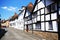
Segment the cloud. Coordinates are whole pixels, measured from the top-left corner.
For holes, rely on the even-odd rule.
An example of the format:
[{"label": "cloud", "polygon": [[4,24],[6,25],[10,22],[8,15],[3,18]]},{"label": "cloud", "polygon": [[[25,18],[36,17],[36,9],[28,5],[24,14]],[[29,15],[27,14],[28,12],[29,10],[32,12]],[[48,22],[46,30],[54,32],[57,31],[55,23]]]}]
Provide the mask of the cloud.
[{"label": "cloud", "polygon": [[7,9],[7,7],[5,6],[0,8]]},{"label": "cloud", "polygon": [[17,9],[17,7],[13,7],[11,6],[9,7],[5,6],[0,8],[11,11],[16,11]]}]

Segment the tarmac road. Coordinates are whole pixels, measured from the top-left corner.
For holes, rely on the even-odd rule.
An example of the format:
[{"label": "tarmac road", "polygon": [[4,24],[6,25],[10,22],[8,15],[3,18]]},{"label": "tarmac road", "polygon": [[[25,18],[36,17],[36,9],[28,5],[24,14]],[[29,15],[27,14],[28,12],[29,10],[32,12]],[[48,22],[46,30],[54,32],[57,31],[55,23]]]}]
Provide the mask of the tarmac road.
[{"label": "tarmac road", "polygon": [[[1,40],[43,40],[32,35],[30,35],[24,32],[25,32],[14,28],[11,28],[12,27],[8,28],[8,32],[5,34],[6,35],[1,38]],[[44,39],[43,39],[44,40]]]}]

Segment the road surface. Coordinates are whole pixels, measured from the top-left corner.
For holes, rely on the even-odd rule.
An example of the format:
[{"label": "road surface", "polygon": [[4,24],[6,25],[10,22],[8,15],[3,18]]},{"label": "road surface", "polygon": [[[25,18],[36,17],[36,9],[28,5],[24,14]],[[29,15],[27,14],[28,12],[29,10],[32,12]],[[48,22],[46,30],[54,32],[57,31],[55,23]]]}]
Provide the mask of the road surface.
[{"label": "road surface", "polygon": [[26,33],[23,31],[16,29],[12,28],[8,28],[8,32],[5,34],[6,35],[2,37],[1,40],[43,40],[45,39],[38,38],[32,35],[30,35]]}]

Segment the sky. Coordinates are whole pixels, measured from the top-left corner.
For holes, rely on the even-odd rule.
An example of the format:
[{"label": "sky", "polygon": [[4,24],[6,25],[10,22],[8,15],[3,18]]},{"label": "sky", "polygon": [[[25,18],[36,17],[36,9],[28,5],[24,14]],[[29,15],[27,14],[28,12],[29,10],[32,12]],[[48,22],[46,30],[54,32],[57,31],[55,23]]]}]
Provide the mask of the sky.
[{"label": "sky", "polygon": [[17,10],[21,9],[22,6],[27,6],[31,1],[34,5],[35,1],[36,0],[0,0],[0,16],[1,14],[0,18],[3,20],[4,18],[5,20],[9,19],[9,17],[13,16],[15,12],[18,14],[19,14],[19,11]]}]

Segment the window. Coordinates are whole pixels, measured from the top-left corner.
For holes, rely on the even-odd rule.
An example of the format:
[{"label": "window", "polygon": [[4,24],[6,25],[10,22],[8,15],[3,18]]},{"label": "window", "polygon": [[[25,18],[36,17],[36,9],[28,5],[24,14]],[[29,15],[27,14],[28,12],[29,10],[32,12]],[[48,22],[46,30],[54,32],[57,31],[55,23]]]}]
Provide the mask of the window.
[{"label": "window", "polygon": [[36,30],[36,24],[33,24],[33,30]]},{"label": "window", "polygon": [[32,19],[33,24],[34,23],[34,19]]},{"label": "window", "polygon": [[46,21],[50,20],[50,14],[45,16],[46,17]]},{"label": "window", "polygon": [[44,2],[45,1],[41,1],[41,2],[36,5],[38,5],[38,9],[40,9],[44,7],[45,7]]},{"label": "window", "polygon": [[44,14],[44,9],[41,9],[41,14]]},{"label": "window", "polygon": [[53,1],[51,0],[46,0],[46,6],[47,6],[53,3]]},{"label": "window", "polygon": [[32,18],[30,14],[28,17],[28,21],[29,20]]},{"label": "window", "polygon": [[52,22],[54,30],[54,31],[58,31],[58,29],[57,22],[55,21]]},{"label": "window", "polygon": [[47,6],[45,9],[45,14],[50,13],[50,6]]},{"label": "window", "polygon": [[49,27],[49,22],[46,22],[46,31],[48,31]]},{"label": "window", "polygon": [[41,25],[41,30],[44,31],[45,30],[44,26],[44,22],[42,22]]},{"label": "window", "polygon": [[12,26],[12,24],[9,25]]},{"label": "window", "polygon": [[35,12],[33,15],[32,13],[32,18],[36,18],[37,14]]},{"label": "window", "polygon": [[52,21],[49,21],[49,30],[53,30]]},{"label": "window", "polygon": [[37,21],[40,21],[40,16],[37,16]]},{"label": "window", "polygon": [[41,1],[43,0],[39,0]]},{"label": "window", "polygon": [[57,19],[57,13],[52,13],[51,16],[51,20]]},{"label": "window", "polygon": [[27,19],[29,18],[25,18],[25,21],[29,20]]},{"label": "window", "polygon": [[32,25],[28,25],[28,29],[31,30],[32,30]]},{"label": "window", "polygon": [[53,12],[57,10],[57,4],[52,4],[51,7],[51,12]]},{"label": "window", "polygon": [[41,16],[41,21],[44,21],[44,15]]},{"label": "window", "polygon": [[27,21],[24,23],[27,24]]},{"label": "window", "polygon": [[40,23],[37,23],[36,26],[36,30],[40,30],[41,28]]},{"label": "window", "polygon": [[37,15],[40,15],[40,11],[39,12],[38,10]]},{"label": "window", "polygon": [[34,18],[34,22],[37,22],[37,20],[38,19]]},{"label": "window", "polygon": [[60,7],[59,9],[59,16],[60,14]]},{"label": "window", "polygon": [[12,24],[15,25],[15,23]]},{"label": "window", "polygon": [[36,18],[32,19],[33,21],[33,23],[37,22]]},{"label": "window", "polygon": [[46,31],[54,31],[55,30],[54,27],[55,29],[57,24],[53,22],[55,21],[48,21],[50,22],[46,22]]},{"label": "window", "polygon": [[28,22],[27,20],[28,24],[30,24],[29,20]]},{"label": "window", "polygon": [[32,20],[29,20],[30,25],[32,22]]},{"label": "window", "polygon": [[60,1],[59,3],[59,8],[60,6]]}]

